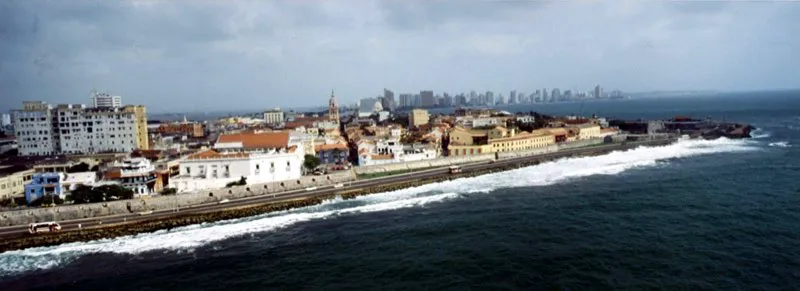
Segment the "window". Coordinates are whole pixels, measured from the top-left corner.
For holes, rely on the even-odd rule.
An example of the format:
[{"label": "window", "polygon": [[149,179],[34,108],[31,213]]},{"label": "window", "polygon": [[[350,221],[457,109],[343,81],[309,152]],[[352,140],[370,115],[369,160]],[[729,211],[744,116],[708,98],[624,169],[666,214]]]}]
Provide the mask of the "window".
[{"label": "window", "polygon": [[191,168],[187,166],[188,167],[185,167],[186,172],[187,174],[191,174]]}]

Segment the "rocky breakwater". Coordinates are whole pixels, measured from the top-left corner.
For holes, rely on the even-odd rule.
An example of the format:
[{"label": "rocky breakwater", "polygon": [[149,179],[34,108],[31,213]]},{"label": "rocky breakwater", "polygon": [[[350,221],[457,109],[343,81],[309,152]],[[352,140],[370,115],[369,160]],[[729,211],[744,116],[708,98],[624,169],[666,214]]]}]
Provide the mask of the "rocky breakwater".
[{"label": "rocky breakwater", "polygon": [[212,212],[188,214],[180,214],[173,216],[140,222],[105,225],[92,228],[85,228],[80,230],[32,235],[0,241],[0,252],[25,248],[50,246],[73,242],[88,241],[132,235],[208,222],[212,222],[253,216],[272,212],[289,210],[295,208],[310,206],[319,204],[326,200],[336,198],[332,195],[320,195],[320,196],[298,199],[276,203],[272,203],[253,206],[244,206]]}]

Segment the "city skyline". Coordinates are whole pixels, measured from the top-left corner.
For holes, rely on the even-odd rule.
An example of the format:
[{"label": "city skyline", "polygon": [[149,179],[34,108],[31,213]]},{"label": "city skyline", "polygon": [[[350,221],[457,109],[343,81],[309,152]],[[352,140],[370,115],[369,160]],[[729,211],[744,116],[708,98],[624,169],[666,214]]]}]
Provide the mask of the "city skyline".
[{"label": "city skyline", "polygon": [[3,112],[16,108],[24,100],[40,100],[52,103],[87,103],[92,89],[124,97],[127,104],[143,104],[157,113],[279,107],[288,108],[321,106],[332,87],[343,105],[378,95],[385,86],[398,95],[423,90],[455,94],[483,88],[503,94],[508,101],[510,89],[529,94],[540,88],[584,91],[597,84],[627,92],[665,90],[713,90],[734,91],[796,88],[793,77],[800,62],[793,54],[800,49],[799,41],[788,36],[800,33],[800,6],[789,3],[673,2],[477,2],[461,3],[450,1],[401,3],[385,1],[327,1],[323,3],[261,2],[118,2],[93,1],[64,3],[54,2],[20,1],[4,3],[0,12],[1,38],[10,45],[1,46],[0,82]]}]

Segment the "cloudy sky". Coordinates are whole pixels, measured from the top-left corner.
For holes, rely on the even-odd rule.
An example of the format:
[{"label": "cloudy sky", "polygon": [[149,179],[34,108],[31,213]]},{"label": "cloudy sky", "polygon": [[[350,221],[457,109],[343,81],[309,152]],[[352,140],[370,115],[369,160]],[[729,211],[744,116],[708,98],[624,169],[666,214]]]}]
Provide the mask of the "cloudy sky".
[{"label": "cloudy sky", "polygon": [[0,5],[0,110],[20,107],[21,100],[43,100],[55,103],[88,103],[92,88],[123,96],[124,103],[147,105],[152,112],[244,109],[323,105],[332,88],[343,103],[377,95],[386,87],[398,92],[417,92],[423,88],[454,93],[472,90],[508,92],[512,88],[526,93],[545,86],[585,90],[597,84],[626,91],[708,89],[723,90],[747,90],[797,88],[800,75],[800,1],[699,2],[615,1],[504,1],[366,0],[344,1],[303,0],[279,1],[55,1],[1,0]]}]

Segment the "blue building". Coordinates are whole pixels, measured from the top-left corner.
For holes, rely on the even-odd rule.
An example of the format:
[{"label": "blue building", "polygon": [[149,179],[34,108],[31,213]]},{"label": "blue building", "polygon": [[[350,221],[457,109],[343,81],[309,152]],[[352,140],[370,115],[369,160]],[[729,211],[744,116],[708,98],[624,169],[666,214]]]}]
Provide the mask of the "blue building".
[{"label": "blue building", "polygon": [[46,173],[34,173],[29,183],[25,185],[25,197],[28,204],[35,200],[46,195],[56,195],[63,198],[64,191],[62,183],[64,179],[64,175],[60,173],[44,172]]},{"label": "blue building", "polygon": [[349,148],[344,144],[326,144],[315,146],[316,155],[320,160],[321,164],[326,164],[345,165],[348,163],[349,153]]}]

